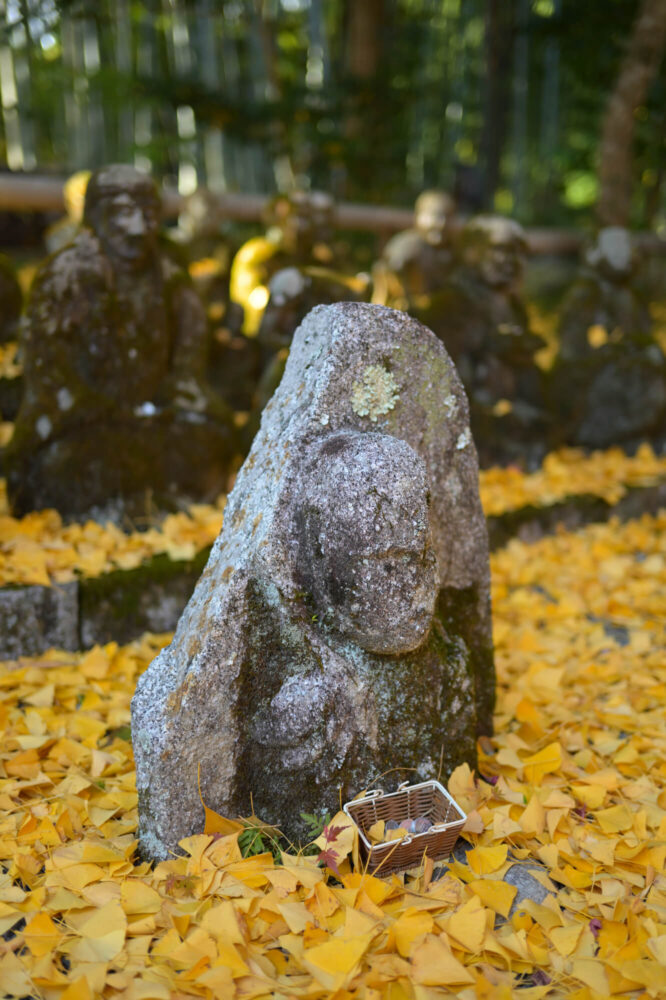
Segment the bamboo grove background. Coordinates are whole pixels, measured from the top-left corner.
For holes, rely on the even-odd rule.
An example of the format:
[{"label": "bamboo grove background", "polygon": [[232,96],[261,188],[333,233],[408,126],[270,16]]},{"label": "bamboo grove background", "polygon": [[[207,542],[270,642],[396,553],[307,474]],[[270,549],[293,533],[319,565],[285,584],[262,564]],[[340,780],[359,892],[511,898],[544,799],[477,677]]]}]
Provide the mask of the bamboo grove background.
[{"label": "bamboo grove background", "polygon": [[[0,0],[0,153],[9,172],[49,171],[59,175],[113,161],[132,161],[189,194],[199,183],[220,191],[269,192],[302,183],[330,190],[340,199],[408,205],[424,186],[442,186],[455,191],[465,211],[492,207],[528,223],[567,224],[588,219],[598,195],[599,145],[602,119],[639,6],[636,0],[151,0]],[[642,227],[663,225],[666,116],[666,83],[661,72],[635,115],[632,222]]]}]

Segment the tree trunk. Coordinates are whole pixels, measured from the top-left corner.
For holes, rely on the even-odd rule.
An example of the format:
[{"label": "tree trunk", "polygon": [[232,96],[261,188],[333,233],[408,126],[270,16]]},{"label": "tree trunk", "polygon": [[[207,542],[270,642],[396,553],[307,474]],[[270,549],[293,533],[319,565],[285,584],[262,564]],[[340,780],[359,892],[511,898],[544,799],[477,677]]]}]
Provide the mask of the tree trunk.
[{"label": "tree trunk", "polygon": [[658,72],[666,39],[666,0],[642,0],[615,87],[610,97],[603,124],[600,146],[599,182],[600,192],[597,214],[601,225],[629,225],[631,206],[634,126],[636,109],[645,101],[652,81]]},{"label": "tree trunk", "polygon": [[371,79],[377,75],[381,58],[383,30],[385,19],[385,0],[350,0],[346,7],[346,66],[349,76],[359,79]]},{"label": "tree trunk", "polygon": [[382,112],[378,107],[376,85],[383,54],[383,44],[386,28],[387,5],[386,0],[345,0],[343,11],[343,32],[344,44],[343,61],[345,82],[347,86],[346,103],[344,114],[344,134],[348,144],[346,155],[347,160],[340,172],[341,189],[345,196],[349,196],[349,163],[354,162],[357,185],[363,188],[370,186],[377,139],[377,119]]},{"label": "tree trunk", "polygon": [[529,51],[529,39],[528,32],[530,12],[529,0],[517,0],[517,29],[514,40],[513,99],[513,142],[514,168],[512,182],[513,200],[513,215],[522,222],[527,211],[529,173],[528,169]]},{"label": "tree trunk", "polygon": [[483,204],[486,209],[492,208],[494,195],[500,182],[500,165],[507,132],[508,109],[510,98],[508,83],[510,79],[514,18],[513,3],[506,0],[487,0],[485,28],[485,50],[487,71],[484,92],[484,110],[483,127],[480,144],[480,158],[483,171]]}]

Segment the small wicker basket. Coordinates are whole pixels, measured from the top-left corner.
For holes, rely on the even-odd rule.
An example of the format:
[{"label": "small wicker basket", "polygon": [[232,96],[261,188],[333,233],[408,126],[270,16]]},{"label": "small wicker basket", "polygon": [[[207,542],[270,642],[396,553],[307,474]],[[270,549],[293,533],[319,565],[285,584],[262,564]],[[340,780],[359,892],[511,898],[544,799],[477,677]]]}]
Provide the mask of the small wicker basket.
[{"label": "small wicker basket", "polygon": [[[449,856],[467,817],[461,808],[438,781],[433,780],[410,786],[405,782],[393,793],[385,793],[380,789],[368,791],[365,795],[344,805],[344,811],[358,827],[360,856],[368,872],[377,872],[383,876],[417,867],[422,863],[425,854],[435,862]],[[426,817],[432,820],[432,826],[426,832],[409,834],[403,839],[371,844],[366,832],[378,821],[414,819],[418,817]]]}]

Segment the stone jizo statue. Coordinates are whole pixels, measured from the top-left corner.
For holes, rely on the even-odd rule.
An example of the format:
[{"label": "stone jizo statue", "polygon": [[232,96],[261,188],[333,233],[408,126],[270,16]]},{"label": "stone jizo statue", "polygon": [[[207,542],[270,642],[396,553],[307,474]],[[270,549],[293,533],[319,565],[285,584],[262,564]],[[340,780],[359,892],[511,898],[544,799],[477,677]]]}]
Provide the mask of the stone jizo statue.
[{"label": "stone jizo statue", "polygon": [[637,290],[636,283],[640,259],[628,230],[621,227],[604,227],[585,252],[580,274],[568,293],[562,305],[560,327],[560,355],[563,360],[575,360],[588,358],[607,342],[618,343],[624,338],[637,339],[650,338],[652,325],[648,307]]},{"label": "stone jizo statue", "polygon": [[472,371],[491,356],[532,354],[543,343],[529,332],[527,315],[520,293],[526,253],[526,240],[522,227],[513,220],[498,216],[477,216],[467,223],[460,236],[457,267],[444,293],[433,301],[432,310],[439,310],[437,330],[460,370],[465,384],[472,386],[474,378]]},{"label": "stone jizo statue", "polygon": [[431,626],[439,583],[436,554],[432,543],[428,505],[428,482],[425,463],[409,444],[390,435],[343,432],[330,435],[314,448],[303,472],[302,496],[294,510],[294,535],[298,542],[298,575],[319,613],[320,621],[343,640],[351,640],[370,653],[398,654],[419,648]]},{"label": "stone jizo statue", "polygon": [[186,273],[162,252],[159,241],[160,201],[152,179],[131,167],[122,165],[101,168],[92,175],[86,191],[84,224],[72,243],[46,260],[37,275],[29,301],[23,351],[25,375],[24,396],[7,456],[9,496],[15,513],[53,505],[67,516],[98,510],[112,516],[146,511],[146,494],[158,507],[176,502],[178,497],[211,498],[222,489],[234,442],[228,407],[206,386],[207,335],[205,314]]},{"label": "stone jizo statue", "polygon": [[316,306],[346,301],[367,301],[370,293],[370,279],[368,275],[349,276],[320,266],[293,267],[281,269],[273,275],[268,286],[270,295],[257,335],[257,378],[253,390],[252,413],[243,434],[250,434],[249,444],[258,428],[261,412],[277,388],[283,375],[290,346],[295,331],[308,313]]},{"label": "stone jizo statue", "polygon": [[137,768],[141,848],[146,856],[163,857],[185,836],[203,828],[197,774],[206,803],[226,816],[247,815],[253,802],[256,813],[298,841],[306,833],[299,813],[335,810],[340,798],[355,795],[388,770],[393,781],[446,774],[462,760],[474,761],[476,734],[491,731],[494,684],[489,608],[487,534],[478,494],[478,469],[464,392],[444,348],[431,333],[404,314],[360,302],[314,308],[296,332],[282,382],[263,414],[261,427],[228,501],[223,529],[173,640],[140,679],[132,704],[132,730]]},{"label": "stone jizo statue", "polygon": [[601,229],[585,253],[580,275],[563,302],[560,326],[560,348],[552,370],[552,404],[564,442],[594,448],[606,448],[614,444],[634,447],[644,440],[650,440],[659,446],[666,441],[666,356],[654,336],[648,306],[638,291],[637,282],[640,259],[629,232],[621,227],[613,226]]},{"label": "stone jizo statue", "polygon": [[428,190],[421,193],[414,204],[414,227],[397,234],[389,240],[373,270],[374,290],[372,300],[380,304],[411,310],[444,286],[454,263],[452,225],[455,215],[455,202],[447,192],[435,190]]},{"label": "stone jizo statue", "polygon": [[545,441],[545,420],[546,402],[542,376],[534,357],[544,344],[540,337],[530,332],[527,313],[521,297],[521,288],[527,245],[523,228],[513,220],[499,216],[481,215],[470,220],[462,230],[458,243],[458,262],[445,286],[414,313],[439,336],[454,361],[470,398],[472,425],[482,465],[524,459],[533,447],[540,453]]},{"label": "stone jizo statue", "polygon": [[265,234],[248,240],[238,251],[232,263],[230,275],[230,299],[244,310],[243,333],[251,338],[256,336],[269,298],[269,283],[272,276],[281,269],[316,264],[329,266],[335,261],[330,246],[334,201],[326,192],[297,190],[285,195],[278,195],[271,203],[266,214],[268,226]]}]

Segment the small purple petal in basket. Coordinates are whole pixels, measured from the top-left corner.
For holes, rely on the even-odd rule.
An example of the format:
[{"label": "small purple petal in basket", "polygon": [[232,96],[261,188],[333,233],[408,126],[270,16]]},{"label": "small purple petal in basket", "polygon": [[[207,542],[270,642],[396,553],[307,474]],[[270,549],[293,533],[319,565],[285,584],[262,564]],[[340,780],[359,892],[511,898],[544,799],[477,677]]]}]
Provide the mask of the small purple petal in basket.
[{"label": "small purple petal in basket", "polygon": [[423,817],[418,817],[412,821],[411,826],[414,833],[419,834],[427,832],[432,827],[432,822],[429,818],[421,816]]},{"label": "small purple petal in basket", "polygon": [[395,830],[399,828],[405,824],[395,820],[388,820],[385,825],[386,831]]}]

